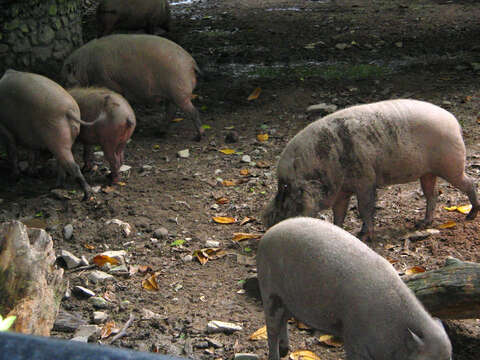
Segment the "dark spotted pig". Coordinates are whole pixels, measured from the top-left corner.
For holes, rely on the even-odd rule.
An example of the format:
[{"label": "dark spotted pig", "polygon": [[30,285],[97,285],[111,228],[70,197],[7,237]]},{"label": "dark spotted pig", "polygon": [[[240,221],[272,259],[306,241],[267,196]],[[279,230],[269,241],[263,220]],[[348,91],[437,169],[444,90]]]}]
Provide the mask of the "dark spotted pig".
[{"label": "dark spotted pig", "polygon": [[80,124],[89,125],[81,120],[79,107],[70,94],[58,84],[43,76],[31,73],[7,70],[0,80],[0,135],[7,146],[8,156],[12,166],[14,177],[19,175],[17,156],[17,145],[22,145],[27,148],[34,150],[48,149],[57,159],[59,166],[58,170],[57,187],[64,183],[66,171],[80,183],[84,191],[84,199],[88,198],[91,190],[74,159],[71,149],[74,142],[80,131]]},{"label": "dark spotted pig", "polygon": [[287,321],[292,316],[313,328],[343,338],[347,360],[451,360],[451,345],[441,323],[430,316],[415,296],[399,277],[391,264],[351,234],[330,223],[316,219],[299,217],[283,221],[268,230],[260,242],[256,256],[259,283],[262,296],[268,335],[269,360],[277,360],[288,353],[288,342]]},{"label": "dark spotted pig", "polygon": [[148,33],[153,34],[155,27],[160,27],[169,32],[170,24],[170,10],[168,0],[101,0],[98,5],[97,10],[97,21],[99,32],[102,36],[106,36],[119,29],[126,30],[136,30],[143,29]]},{"label": "dark spotted pig", "polygon": [[62,76],[68,86],[104,86],[121,94],[131,102],[151,104],[159,103],[163,100],[167,100],[166,123],[168,127],[174,117],[176,109],[175,104],[190,116],[195,126],[197,133],[197,139],[200,139],[204,131],[202,127],[198,112],[191,102],[192,92],[196,84],[195,71],[199,70],[194,59],[181,47],[168,39],[151,35],[122,35],[118,34],[93,40],[76,50],[66,59],[62,71]]},{"label": "dark spotted pig", "polygon": [[266,209],[264,215],[265,226],[271,226],[283,219],[297,215],[314,216],[320,209],[333,208],[334,223],[339,226],[343,224],[351,195],[355,193],[363,226],[359,235],[362,240],[373,239],[373,218],[375,206],[376,188],[384,185],[405,183],[419,179],[427,202],[426,214],[422,224],[431,225],[435,207],[437,194],[435,189],[436,177],[441,177],[468,195],[472,208],[466,219],[475,219],[480,206],[478,202],[474,183],[465,173],[466,152],[459,124],[453,115],[440,107],[421,101],[400,99],[355,106],[331,114],[314,122],[298,133],[287,145],[281,155],[277,168],[278,192]]},{"label": "dark spotted pig", "polygon": [[68,90],[79,106],[84,121],[89,122],[96,122],[93,126],[86,127],[82,126],[80,132],[78,139],[84,146],[84,160],[85,164],[82,170],[87,171],[92,169],[93,145],[100,145],[106,158],[110,165],[111,172],[110,176],[113,183],[119,182],[119,170],[124,160],[124,149],[134,130],[136,125],[136,118],[133,110],[127,100],[120,95],[112,91],[105,88],[100,88],[91,87],[87,88],[74,88]]}]

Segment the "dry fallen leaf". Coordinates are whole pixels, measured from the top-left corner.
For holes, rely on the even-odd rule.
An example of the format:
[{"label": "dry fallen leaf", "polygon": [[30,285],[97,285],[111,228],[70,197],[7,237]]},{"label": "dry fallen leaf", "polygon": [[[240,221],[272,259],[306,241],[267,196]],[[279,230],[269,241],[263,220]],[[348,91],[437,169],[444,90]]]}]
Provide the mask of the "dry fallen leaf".
[{"label": "dry fallen leaf", "polygon": [[261,88],[260,87],[256,87],[258,88],[255,88],[253,92],[251,93],[247,99],[249,101],[254,100],[258,98],[261,92]]},{"label": "dry fallen leaf", "polygon": [[261,238],[262,234],[241,233],[240,233],[234,233],[233,241],[239,242],[240,241],[248,239],[257,239]]},{"label": "dry fallen leaf", "polygon": [[102,296],[104,299],[110,302],[115,302],[116,300],[116,294],[109,290],[107,290]]},{"label": "dry fallen leaf", "polygon": [[255,341],[256,340],[267,340],[268,336],[266,326],[262,326],[264,327],[260,328],[249,336],[249,340]]},{"label": "dry fallen leaf", "polygon": [[405,271],[406,276],[407,275],[411,275],[425,272],[427,270],[424,267],[420,266],[413,266]]},{"label": "dry fallen leaf", "polygon": [[216,199],[216,203],[219,204],[225,204],[229,202],[228,198],[224,197],[220,197]]},{"label": "dry fallen leaf", "polygon": [[229,180],[223,180],[222,183],[223,186],[235,186],[236,184],[236,182]]},{"label": "dry fallen leaf", "polygon": [[93,259],[93,261],[98,267],[102,267],[103,266],[107,263],[109,263],[113,265],[117,265],[119,263],[117,259],[115,258],[110,257],[106,255],[104,255],[98,254],[100,255],[96,255]]},{"label": "dry fallen leaf", "polygon": [[121,181],[118,181],[116,184],[120,186],[126,186],[126,183]]},{"label": "dry fallen leaf", "polygon": [[194,251],[193,256],[195,256],[199,262],[203,265],[210,260],[214,260],[222,257],[226,255],[226,251],[220,248],[203,248],[205,249],[196,250]]},{"label": "dry fallen leaf", "polygon": [[258,134],[257,137],[258,141],[264,142],[262,141],[267,141],[269,137],[269,135],[265,133],[266,134]]},{"label": "dry fallen leaf", "polygon": [[256,220],[255,218],[247,217],[245,217],[240,223],[240,225],[243,225],[247,223],[252,222]]},{"label": "dry fallen leaf", "polygon": [[147,265],[138,265],[138,271],[142,273],[151,272],[153,272],[153,270],[151,266]]},{"label": "dry fallen leaf", "polygon": [[398,263],[399,260],[387,257],[388,258],[386,258],[389,263],[392,264]]},{"label": "dry fallen leaf", "polygon": [[313,329],[304,323],[298,320],[296,320],[296,325],[298,329],[303,330],[310,330]]},{"label": "dry fallen leaf", "polygon": [[218,150],[222,153],[228,155],[235,154],[236,151],[233,149],[225,148],[227,149],[224,149]]},{"label": "dry fallen leaf", "polygon": [[157,275],[157,273],[156,273],[147,278],[142,281],[142,286],[145,290],[152,291],[158,291],[159,289],[159,287],[156,279]]},{"label": "dry fallen leaf", "polygon": [[269,168],[270,164],[266,161],[262,160],[260,160],[256,162],[256,166],[259,168]]},{"label": "dry fallen leaf", "polygon": [[445,210],[450,211],[457,211],[463,214],[468,214],[472,208],[472,205],[470,204],[466,204],[468,205],[454,206],[448,207],[444,207]]},{"label": "dry fallen leaf", "polygon": [[212,218],[214,222],[224,224],[232,224],[236,222],[236,219],[231,217],[214,217]]},{"label": "dry fallen leaf", "polygon": [[306,350],[298,350],[300,351],[296,351],[290,354],[289,359],[292,360],[320,360],[320,358],[314,353],[310,351]]},{"label": "dry fallen leaf", "polygon": [[83,246],[87,249],[92,250],[96,249],[95,248],[95,246],[87,243],[86,242]]},{"label": "dry fallen leaf", "polygon": [[249,170],[247,169],[241,169],[240,172],[241,175],[244,176],[248,176],[249,174]]},{"label": "dry fallen leaf", "polygon": [[319,342],[323,343],[330,346],[336,347],[340,347],[344,344],[343,343],[340,338],[337,337],[332,335],[322,335],[318,337]]},{"label": "dry fallen leaf", "polygon": [[438,226],[437,228],[440,229],[447,229],[452,228],[456,226],[456,222],[454,221],[451,221],[447,222]]},{"label": "dry fallen leaf", "polygon": [[183,118],[175,118],[171,121],[173,122],[177,122],[177,123],[182,121],[185,119]]},{"label": "dry fallen leaf", "polygon": [[104,324],[101,329],[100,334],[101,339],[104,339],[110,336],[112,332],[115,327],[115,321],[112,320]]},{"label": "dry fallen leaf", "polygon": [[115,189],[115,188],[111,186],[107,186],[103,188],[102,187],[102,192],[106,193],[110,193],[116,190]]}]

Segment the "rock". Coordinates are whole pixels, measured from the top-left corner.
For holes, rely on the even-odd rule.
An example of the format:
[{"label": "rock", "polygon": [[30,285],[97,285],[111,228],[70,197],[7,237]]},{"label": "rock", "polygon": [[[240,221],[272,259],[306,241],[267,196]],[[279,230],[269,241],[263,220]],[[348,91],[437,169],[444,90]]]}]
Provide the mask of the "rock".
[{"label": "rock", "polygon": [[142,312],[142,316],[141,319],[144,320],[156,319],[159,320],[163,319],[162,316],[150,310],[144,308],[140,311]]},{"label": "rock", "polygon": [[77,330],[74,335],[74,337],[70,341],[88,342],[89,338],[95,335],[98,336],[100,333],[101,328],[96,325],[81,325]]},{"label": "rock", "polygon": [[259,358],[259,356],[253,353],[236,353],[234,356],[234,360],[258,360]]},{"label": "rock", "polygon": [[93,193],[99,193],[101,189],[101,186],[99,185],[95,186],[92,186],[91,188]]},{"label": "rock", "polygon": [[440,233],[440,230],[436,229],[425,229],[427,230],[422,230],[416,231],[406,236],[412,241],[417,241],[425,239],[432,235],[435,235]]},{"label": "rock", "polygon": [[251,157],[248,155],[243,155],[241,159],[241,162],[248,163],[252,162],[251,161]]},{"label": "rock", "polygon": [[190,156],[189,151],[189,149],[183,149],[185,150],[181,150],[177,152],[177,156],[181,158],[188,158]]},{"label": "rock", "polygon": [[113,224],[115,224],[121,227],[124,234],[127,238],[129,236],[132,230],[130,224],[127,223],[118,219],[112,219],[105,222],[106,225]]},{"label": "rock", "polygon": [[106,251],[101,253],[100,255],[105,256],[116,259],[118,261],[118,265],[124,264],[126,263],[125,258],[127,254],[128,253],[124,250],[119,250],[115,251]]},{"label": "rock", "polygon": [[220,207],[219,205],[215,203],[216,204],[211,205],[211,209],[217,211],[221,208]]},{"label": "rock", "polygon": [[116,266],[109,270],[111,271],[108,272],[113,273],[128,273],[128,269],[126,265],[125,264],[121,264],[121,265]]},{"label": "rock", "polygon": [[241,254],[237,254],[237,263],[240,264],[250,266],[255,266],[256,264],[256,262],[255,257],[243,255]]},{"label": "rock", "polygon": [[72,291],[74,295],[75,295],[80,298],[88,298],[96,296],[94,295],[96,294],[92,291],[84,287],[80,286],[75,286]]},{"label": "rock", "polygon": [[68,241],[69,240],[72,238],[73,232],[73,225],[71,224],[67,224],[63,229],[63,235],[64,239]]},{"label": "rock", "polygon": [[67,269],[72,269],[77,267],[80,266],[81,262],[81,259],[80,259],[69,252],[65,250],[61,250],[60,253],[59,258],[60,258],[65,262]]},{"label": "rock", "polygon": [[87,277],[89,280],[95,284],[101,284],[114,279],[114,277],[113,276],[102,271],[97,270],[93,270],[95,271],[90,272]]},{"label": "rock", "polygon": [[215,348],[220,348],[224,346],[221,342],[215,339],[211,338],[207,338],[205,339],[208,343],[209,344]]},{"label": "rock", "polygon": [[95,309],[105,309],[109,307],[109,305],[107,301],[104,298],[100,297],[92,297],[88,299],[89,303],[91,303]]},{"label": "rock", "polygon": [[326,115],[335,112],[338,108],[337,106],[333,104],[320,103],[313,105],[309,106],[306,110],[307,113],[318,113],[321,115]]},{"label": "rock", "polygon": [[168,237],[169,232],[166,228],[162,227],[161,227],[154,230],[153,236],[158,239],[167,239]]},{"label": "rock", "polygon": [[209,348],[210,345],[209,344],[207,341],[200,341],[196,343],[195,343],[194,347],[200,349],[205,349]]},{"label": "rock", "polygon": [[220,242],[219,241],[211,240],[207,240],[205,243],[205,247],[210,248],[218,248],[220,246]]},{"label": "rock", "polygon": [[181,259],[185,262],[189,262],[193,261],[193,256],[191,255],[186,255]]},{"label": "rock", "polygon": [[239,331],[243,329],[242,326],[232,323],[225,322],[221,321],[210,321],[207,325],[207,333],[218,333],[220,332],[228,334],[232,333],[236,331]]},{"label": "rock", "polygon": [[104,156],[104,152],[102,151],[98,151],[93,153],[95,159],[97,160],[101,160]]},{"label": "rock", "polygon": [[79,265],[83,266],[87,266],[89,265],[89,261],[87,259],[83,254],[81,258],[81,264]]},{"label": "rock", "polygon": [[58,313],[53,326],[53,330],[56,331],[69,332],[73,332],[77,330],[81,325],[87,325],[87,320],[83,319],[80,313],[72,312],[68,312],[62,309],[60,309]]},{"label": "rock", "polygon": [[106,322],[106,321],[108,318],[108,314],[104,312],[98,311],[94,311],[93,314],[93,322],[96,324],[100,324]]},{"label": "rock", "polygon": [[132,166],[127,165],[123,164],[125,165],[121,165],[120,169],[119,167],[119,172],[126,172],[130,171],[131,167]]}]

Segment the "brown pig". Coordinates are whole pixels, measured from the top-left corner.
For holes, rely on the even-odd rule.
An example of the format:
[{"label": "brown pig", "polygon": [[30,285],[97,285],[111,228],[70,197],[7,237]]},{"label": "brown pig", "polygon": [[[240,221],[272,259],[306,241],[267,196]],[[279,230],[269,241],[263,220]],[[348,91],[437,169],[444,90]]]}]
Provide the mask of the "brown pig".
[{"label": "brown pig", "polygon": [[93,40],[76,50],[65,60],[62,71],[62,77],[68,86],[104,86],[121,94],[131,102],[151,104],[159,103],[163,100],[167,100],[166,123],[168,127],[174,117],[177,106],[189,115],[193,122],[197,132],[197,139],[200,139],[204,131],[201,125],[198,111],[191,102],[192,92],[196,84],[195,72],[199,70],[195,60],[181,47],[168,39],[151,35],[131,35],[117,34]]},{"label": "brown pig", "polygon": [[156,25],[169,32],[170,24],[170,10],[168,0],[101,0],[98,5],[97,10],[97,21],[99,32],[103,37],[118,29],[127,30],[134,30],[143,29],[148,33],[153,34]]},{"label": "brown pig", "polygon": [[78,139],[84,146],[84,166],[83,171],[91,170],[92,167],[93,145],[100,145],[109,164],[111,169],[111,181],[116,184],[119,180],[119,169],[123,163],[124,157],[124,149],[134,130],[136,125],[136,118],[133,110],[127,100],[120,95],[112,91],[105,88],[87,87],[89,88],[73,88],[68,90],[70,94],[78,103],[83,120],[87,122],[95,122],[94,126],[81,127]]},{"label": "brown pig", "polygon": [[363,224],[359,237],[363,240],[373,240],[373,218],[375,206],[376,188],[387,185],[406,183],[419,179],[427,202],[426,215],[421,225],[431,225],[436,202],[437,194],[435,187],[437,177],[441,177],[468,195],[472,208],[466,219],[474,219],[480,207],[477,197],[475,184],[465,173],[466,152],[460,126],[454,116],[442,108],[426,102],[404,99],[397,99],[350,107],[336,112],[314,122],[301,131],[287,144],[280,157],[277,168],[278,192],[264,212],[264,224],[269,227],[286,218],[300,215],[313,216],[320,210],[333,207],[334,223],[341,227],[345,218],[350,198],[354,193],[358,201],[358,208]]},{"label": "brown pig", "polygon": [[297,217],[285,220],[270,228],[260,241],[256,258],[259,284],[263,302],[268,336],[269,360],[277,360],[288,353],[288,343],[287,322],[292,316],[313,328],[343,338],[347,360],[450,360],[452,351],[451,343],[441,323],[430,316],[412,292],[403,282],[390,263],[352,235],[337,226],[318,219]]},{"label": "brown pig", "polygon": [[79,107],[70,94],[58,84],[42,75],[16,71],[11,69],[6,71],[0,80],[0,134],[7,147],[8,156],[12,166],[14,177],[19,175],[17,155],[17,145],[21,145],[32,150],[48,149],[56,158],[59,166],[58,171],[57,186],[61,186],[64,182],[66,172],[75,178],[80,184],[84,191],[84,199],[88,198],[91,190],[74,159],[71,149],[74,142],[80,131],[80,125],[90,125],[81,120]]}]

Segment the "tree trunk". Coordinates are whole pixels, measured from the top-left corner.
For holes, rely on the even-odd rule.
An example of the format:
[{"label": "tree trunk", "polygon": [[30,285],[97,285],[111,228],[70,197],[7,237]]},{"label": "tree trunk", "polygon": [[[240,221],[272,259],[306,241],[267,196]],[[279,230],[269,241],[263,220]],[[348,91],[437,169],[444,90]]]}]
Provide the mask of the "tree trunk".
[{"label": "tree trunk", "polygon": [[48,336],[55,320],[64,291],[62,280],[63,274],[63,269],[56,269],[54,265],[56,258],[51,237],[42,229],[27,228],[22,222],[15,221],[0,224],[0,295],[0,314],[4,316],[14,315],[17,317],[12,330],[23,333]]}]

